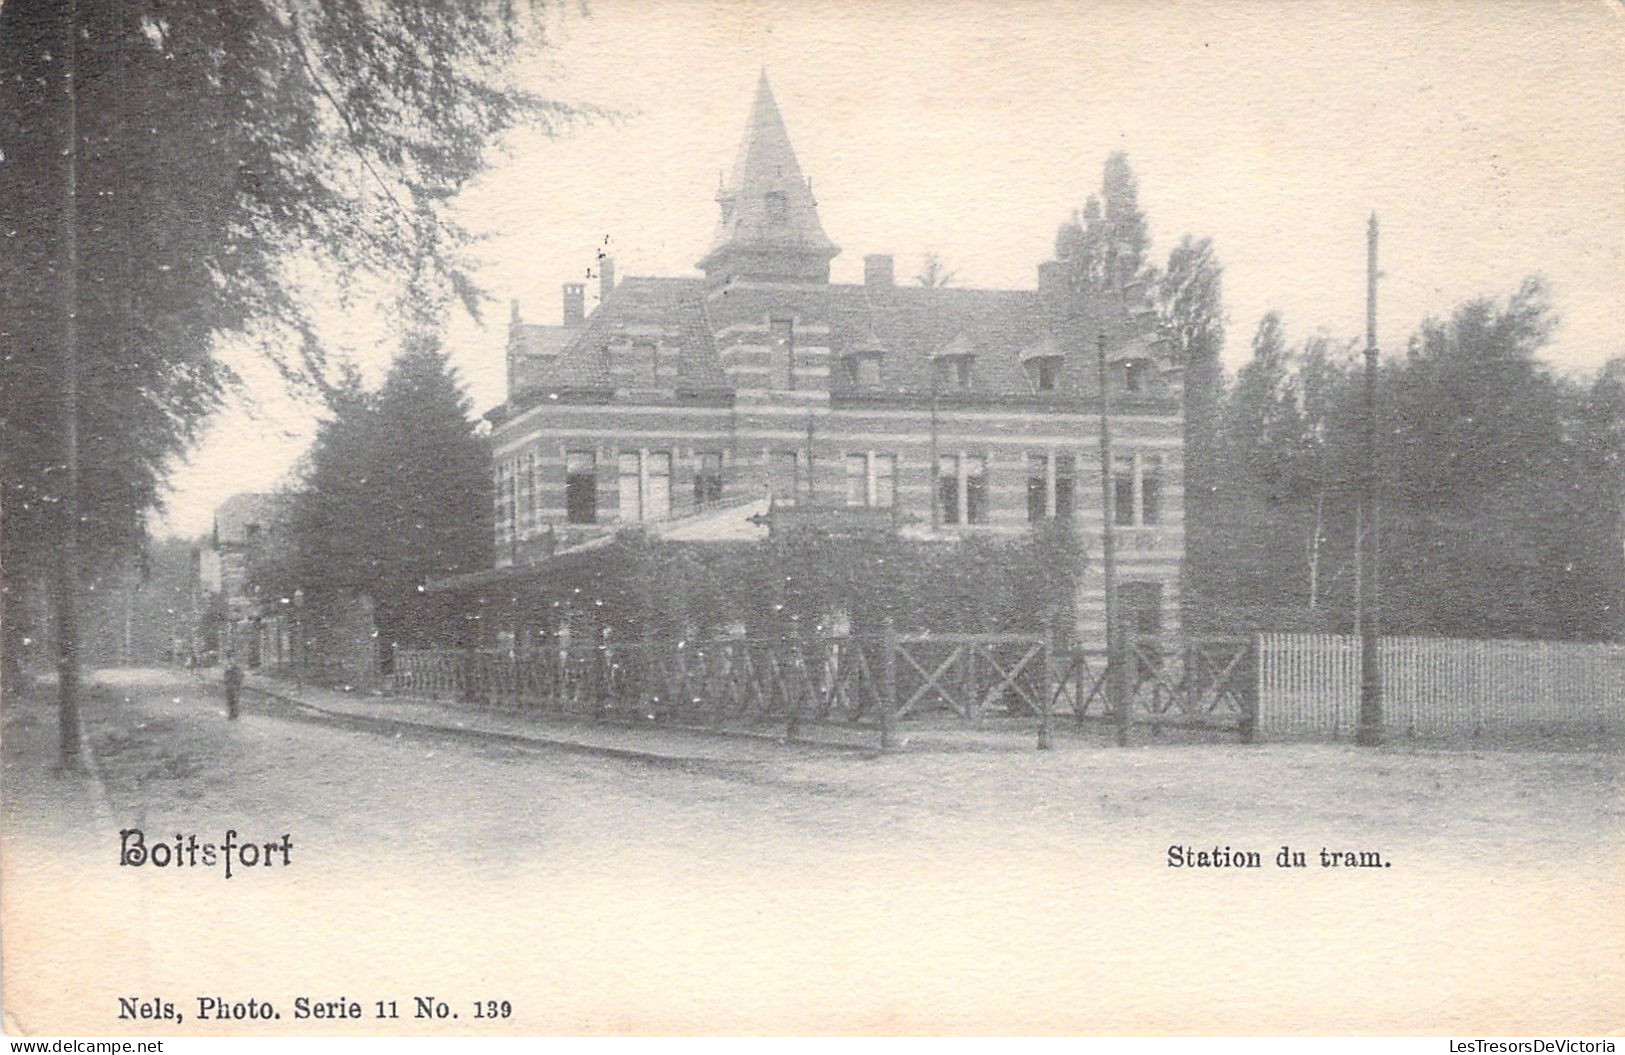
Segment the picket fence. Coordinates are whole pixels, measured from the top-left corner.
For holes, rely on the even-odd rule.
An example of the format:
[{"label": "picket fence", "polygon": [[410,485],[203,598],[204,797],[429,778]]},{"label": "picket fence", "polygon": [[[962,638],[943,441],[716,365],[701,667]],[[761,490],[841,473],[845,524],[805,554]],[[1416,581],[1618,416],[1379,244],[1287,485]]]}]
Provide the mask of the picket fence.
[{"label": "picket fence", "polygon": [[[1390,736],[1436,736],[1571,733],[1584,735],[1625,732],[1625,645],[1400,637],[1384,637],[1378,640],[1384,725]],[[1257,635],[1258,727],[1261,734],[1349,737],[1355,732],[1360,696],[1360,640],[1355,636],[1273,633]]]}]

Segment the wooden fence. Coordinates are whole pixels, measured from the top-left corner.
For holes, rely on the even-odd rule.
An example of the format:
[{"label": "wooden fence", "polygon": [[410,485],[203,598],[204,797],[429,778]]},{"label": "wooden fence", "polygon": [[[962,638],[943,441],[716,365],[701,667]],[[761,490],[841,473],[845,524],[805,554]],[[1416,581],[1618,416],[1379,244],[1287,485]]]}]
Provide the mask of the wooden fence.
[{"label": "wooden fence", "polygon": [[[1598,644],[1385,637],[1378,640],[1384,724],[1390,735],[1438,736],[1568,732],[1583,734],[1625,732],[1625,646]],[[1360,642],[1357,637],[1313,634],[1262,634],[1257,641],[1258,722],[1261,733],[1331,737],[1353,736],[1358,715],[1360,688]]]},{"label": "wooden fence", "polygon": [[[1121,689],[1127,699],[1127,722],[1156,727],[1176,726],[1238,732],[1245,742],[1254,736],[1256,678],[1253,641],[1243,637],[1195,636],[1169,640],[1125,634],[1124,649],[1134,658],[1126,664]],[[1057,680],[1058,704],[1078,719],[1116,720],[1119,716],[1111,704],[1113,670],[1105,650],[1072,650],[1066,675]]]},{"label": "wooden fence", "polygon": [[[548,647],[520,651],[468,650],[397,651],[392,682],[396,691],[588,717],[710,725],[779,725],[793,738],[805,722],[875,727],[888,745],[897,720],[941,716],[975,724],[992,717],[1036,718],[1039,745],[1047,747],[1055,714],[1070,714],[1079,719],[1115,716],[1106,703],[1108,670],[1104,654],[1071,649],[1055,634],[898,634],[805,639],[603,642],[556,640]],[[1128,693],[1131,719],[1137,723],[1202,725],[1251,733],[1251,641],[1206,639],[1167,647],[1153,640],[1137,640]]]},{"label": "wooden fence", "polygon": [[1022,713],[1048,720],[1053,664],[1047,639],[1037,635],[900,635],[890,632],[878,636],[802,639],[727,639],[714,641],[556,642],[550,647],[521,651],[451,650],[397,651],[393,680],[396,691],[494,703],[594,718],[663,721],[714,726],[778,724],[793,738],[805,722],[830,722],[874,726],[887,744],[897,718],[946,712],[973,721],[987,714]]}]

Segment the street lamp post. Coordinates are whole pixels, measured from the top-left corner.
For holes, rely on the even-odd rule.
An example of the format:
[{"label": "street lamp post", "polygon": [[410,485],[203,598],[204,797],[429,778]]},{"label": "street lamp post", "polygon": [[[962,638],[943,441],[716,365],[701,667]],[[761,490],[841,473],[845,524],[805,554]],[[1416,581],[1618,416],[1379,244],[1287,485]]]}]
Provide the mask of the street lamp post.
[{"label": "street lamp post", "polygon": [[1113,708],[1118,746],[1126,746],[1129,732],[1128,695],[1124,690],[1128,658],[1122,655],[1117,599],[1114,491],[1111,432],[1109,423],[1110,395],[1107,356],[1107,335],[1102,331],[1097,337],[1100,413],[1099,437],[1101,456],[1102,505],[1102,561],[1107,652],[1106,685],[1109,702]]},{"label": "street lamp post", "polygon": [[305,598],[303,588],[296,588],[293,595],[295,615],[294,658],[295,662],[297,691],[302,697],[304,674],[304,666],[306,650],[304,639],[303,609]]},{"label": "street lamp post", "polygon": [[1379,658],[1378,596],[1378,564],[1379,542],[1377,499],[1377,430],[1375,400],[1378,353],[1376,334],[1376,302],[1378,225],[1373,213],[1368,226],[1368,283],[1365,364],[1363,383],[1362,469],[1360,507],[1362,515],[1357,530],[1357,552],[1360,556],[1357,603],[1360,632],[1360,699],[1355,742],[1364,745],[1379,745],[1383,736],[1382,693]]}]

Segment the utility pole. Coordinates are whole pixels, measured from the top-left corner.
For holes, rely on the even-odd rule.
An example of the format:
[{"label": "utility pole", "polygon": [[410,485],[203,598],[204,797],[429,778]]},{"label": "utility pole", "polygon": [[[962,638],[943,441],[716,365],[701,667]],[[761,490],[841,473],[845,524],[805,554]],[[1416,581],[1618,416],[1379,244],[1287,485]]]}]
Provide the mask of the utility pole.
[{"label": "utility pole", "polygon": [[1100,332],[1097,337],[1100,413],[1099,437],[1101,456],[1102,505],[1102,554],[1107,652],[1106,687],[1116,724],[1116,738],[1119,746],[1126,746],[1129,732],[1127,691],[1124,691],[1127,657],[1121,655],[1121,638],[1117,608],[1117,601],[1114,493],[1111,432],[1109,422],[1110,404],[1106,333]]},{"label": "utility pole", "polygon": [[61,499],[62,533],[56,549],[56,628],[59,686],[59,763],[64,770],[75,770],[79,767],[80,731],[77,603],[79,590],[78,547],[79,524],[77,311],[78,307],[77,190],[78,133],[77,124],[77,2],[68,0],[61,7],[66,30],[63,47],[65,130],[62,218],[61,295],[62,299],[61,404],[64,470]]},{"label": "utility pole", "polygon": [[[1356,529],[1357,553],[1357,601],[1360,642],[1361,682],[1356,742],[1363,745],[1379,745],[1383,737],[1382,694],[1379,659],[1378,586],[1377,431],[1375,399],[1378,356],[1376,330],[1378,222],[1373,212],[1368,225],[1367,316],[1364,381],[1362,475],[1360,501]],[[1369,541],[1363,541],[1367,518],[1369,522]]]}]

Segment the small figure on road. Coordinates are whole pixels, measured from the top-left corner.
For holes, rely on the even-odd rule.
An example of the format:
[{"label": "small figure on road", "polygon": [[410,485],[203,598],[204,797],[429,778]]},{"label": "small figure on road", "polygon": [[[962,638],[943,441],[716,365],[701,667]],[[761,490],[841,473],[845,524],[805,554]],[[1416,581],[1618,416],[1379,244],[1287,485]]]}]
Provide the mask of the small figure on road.
[{"label": "small figure on road", "polygon": [[237,663],[234,655],[228,655],[223,677],[229,719],[235,720],[238,716],[238,700],[244,676]]}]

